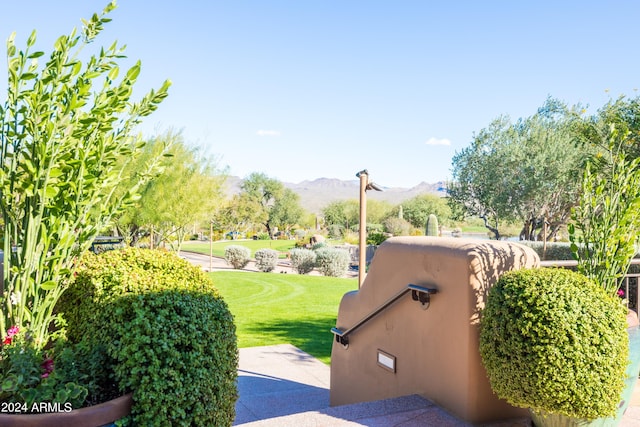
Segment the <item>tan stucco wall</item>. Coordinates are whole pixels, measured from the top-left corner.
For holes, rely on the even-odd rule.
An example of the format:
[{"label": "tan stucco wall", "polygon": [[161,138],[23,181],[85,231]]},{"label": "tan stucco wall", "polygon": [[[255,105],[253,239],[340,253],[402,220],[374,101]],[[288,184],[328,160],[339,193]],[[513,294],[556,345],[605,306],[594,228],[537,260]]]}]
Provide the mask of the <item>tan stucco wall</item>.
[{"label": "tan stucco wall", "polygon": [[[480,357],[478,347],[478,319],[489,288],[504,271],[529,266],[537,266],[540,258],[529,248],[510,242],[431,237],[396,237],[388,240],[378,248],[361,289],[345,294],[341,302],[336,326],[344,331],[411,283],[438,289],[438,294],[432,296],[430,307],[425,311],[409,294],[350,336],[348,349],[334,341],[332,352],[330,405],[336,405],[375,400],[412,394],[419,394],[443,407],[456,416],[470,422],[483,422],[523,416],[525,412],[497,399],[491,390]],[[396,356],[396,373],[391,372],[377,365],[377,349]]]}]

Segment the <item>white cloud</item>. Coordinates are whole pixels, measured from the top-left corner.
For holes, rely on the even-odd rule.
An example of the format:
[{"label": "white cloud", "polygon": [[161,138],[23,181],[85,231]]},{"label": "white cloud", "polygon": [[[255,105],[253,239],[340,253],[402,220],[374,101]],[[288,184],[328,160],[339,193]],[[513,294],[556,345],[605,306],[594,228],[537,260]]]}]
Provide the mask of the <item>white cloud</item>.
[{"label": "white cloud", "polygon": [[447,146],[451,145],[451,141],[445,138],[438,138],[432,137],[424,143],[427,145],[442,145]]},{"label": "white cloud", "polygon": [[277,137],[281,135],[281,132],[276,130],[258,130],[255,134],[262,137],[266,136],[273,137]]}]

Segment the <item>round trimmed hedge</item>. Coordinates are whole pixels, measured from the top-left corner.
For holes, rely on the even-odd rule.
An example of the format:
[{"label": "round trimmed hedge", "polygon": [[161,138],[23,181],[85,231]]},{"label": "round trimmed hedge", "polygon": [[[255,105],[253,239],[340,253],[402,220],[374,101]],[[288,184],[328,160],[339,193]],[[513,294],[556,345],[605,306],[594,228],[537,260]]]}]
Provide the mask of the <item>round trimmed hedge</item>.
[{"label": "round trimmed hedge", "polygon": [[486,306],[482,313],[480,332],[480,352],[492,388],[497,396],[515,406],[550,412],[588,420],[615,415],[624,385],[625,372],[628,362],[628,337],[626,329],[626,310],[620,300],[607,294],[604,290],[580,274],[565,269],[539,268],[506,272],[489,291]]},{"label": "round trimmed hedge", "polygon": [[234,321],[226,304],[203,271],[172,253],[150,250],[127,248],[98,255],[88,254],[82,258],[73,281],[63,295],[57,308],[68,322],[67,332],[70,342],[100,351],[102,363],[99,374],[112,378],[122,393],[133,391],[132,417],[127,421],[134,425],[157,426],[231,426],[235,417],[235,402],[237,398],[237,375],[238,355]]}]

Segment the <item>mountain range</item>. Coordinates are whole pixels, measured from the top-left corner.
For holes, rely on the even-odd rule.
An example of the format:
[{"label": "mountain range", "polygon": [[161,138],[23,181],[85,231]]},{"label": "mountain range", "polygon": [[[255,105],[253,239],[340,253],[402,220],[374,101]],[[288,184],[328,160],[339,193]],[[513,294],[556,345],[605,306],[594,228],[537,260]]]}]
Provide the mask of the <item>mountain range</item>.
[{"label": "mountain range", "polygon": [[[300,204],[307,212],[318,213],[331,202],[359,198],[360,190],[360,180],[343,180],[332,178],[319,178],[312,180],[306,180],[299,183],[291,183],[283,182],[284,186],[292,190],[300,196]],[[386,201],[392,204],[397,204],[422,194],[432,194],[444,197],[446,187],[445,182],[430,183],[422,182],[410,188],[392,187],[382,187],[382,191],[367,191],[367,197],[374,200]],[[229,176],[226,181],[226,195],[238,194],[241,190],[242,178],[234,176]]]}]

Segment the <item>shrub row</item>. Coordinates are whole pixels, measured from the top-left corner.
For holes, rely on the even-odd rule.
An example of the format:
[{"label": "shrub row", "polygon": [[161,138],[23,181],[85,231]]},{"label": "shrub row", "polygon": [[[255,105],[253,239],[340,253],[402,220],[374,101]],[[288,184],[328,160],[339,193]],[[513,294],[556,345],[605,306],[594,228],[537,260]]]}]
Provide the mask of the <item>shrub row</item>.
[{"label": "shrub row", "polygon": [[[291,249],[290,258],[292,267],[298,274],[309,274],[314,268],[318,268],[323,275],[334,277],[340,277],[345,274],[351,261],[350,254],[345,249],[331,248],[323,242],[314,244],[312,249],[298,248]],[[238,245],[230,245],[225,250],[225,258],[228,264],[232,265],[236,269],[241,269],[245,267],[250,260],[250,250],[246,247]],[[269,272],[274,270],[277,264],[278,258],[278,252],[271,249],[261,249],[255,252],[256,267],[263,272]]]},{"label": "shrub row", "polygon": [[99,256],[89,254],[82,259],[75,278],[61,299],[58,309],[68,321],[68,339],[79,348],[88,349],[84,369],[88,369],[88,375],[101,375],[104,381],[114,381],[121,393],[132,391],[134,403],[129,423],[148,426],[230,426],[235,418],[236,384],[238,356],[234,322],[227,306],[203,272],[171,253],[130,248],[106,253]]},{"label": "shrub row", "polygon": [[293,249],[290,253],[292,268],[300,274],[307,274],[317,267],[324,276],[339,277],[345,274],[349,266],[351,259],[349,254],[345,249],[331,248],[325,245],[317,244],[318,248],[314,250],[301,248]]}]

